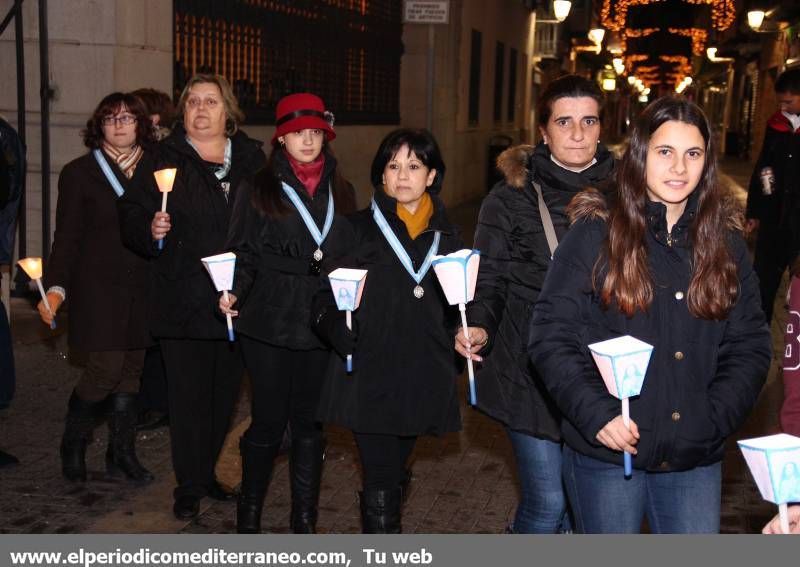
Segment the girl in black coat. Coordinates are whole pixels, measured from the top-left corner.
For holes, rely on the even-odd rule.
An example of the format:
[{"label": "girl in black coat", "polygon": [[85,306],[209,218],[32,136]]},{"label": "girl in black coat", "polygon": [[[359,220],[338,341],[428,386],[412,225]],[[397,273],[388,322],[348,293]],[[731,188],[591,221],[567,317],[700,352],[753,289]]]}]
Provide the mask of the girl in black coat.
[{"label": "girl in black coat", "polygon": [[355,210],[354,188],[340,176],[336,160],[327,144],[335,138],[331,116],[319,97],[305,92],[286,96],[276,105],[277,129],[272,141],[273,149],[267,166],[255,178],[254,187],[238,196],[229,247],[237,256],[234,287],[227,301],[220,297],[220,311],[238,317],[237,327],[245,361],[251,379],[252,423],[240,440],[243,478],[237,509],[237,532],[259,533],[263,503],[274,461],[288,422],[292,433],[290,459],[292,506],[290,526],[294,533],[314,533],[325,444],[322,429],[314,417],[329,352],[309,327],[311,302],[336,258],[344,254],[351,239],[349,225],[342,215]]},{"label": "girl in black coat", "polygon": [[[344,313],[337,310],[330,289],[319,295],[315,310],[316,329],[340,355],[331,357],[318,413],[322,421],[339,424],[354,431],[363,469],[362,518],[364,533],[400,533],[400,504],[409,479],[406,464],[418,435],[438,435],[460,429],[460,418],[456,394],[457,358],[452,348],[452,334],[457,311],[448,304],[427,259],[434,254],[447,254],[462,247],[456,228],[448,220],[439,195],[445,168],[436,142],[426,130],[400,130],[390,133],[382,142],[372,164],[372,179],[375,189],[372,205],[351,218],[355,236],[347,266],[368,270],[360,306],[353,314],[353,332],[346,329]],[[353,352],[355,370],[348,376],[345,371],[344,357]],[[407,255],[415,275],[406,270],[399,257]]]},{"label": "girl in black coat", "polygon": [[147,308],[149,267],[146,258],[123,247],[116,206],[121,194],[130,190],[133,184],[152,176],[152,153],[144,147],[153,141],[150,122],[143,104],[132,94],[113,93],[103,99],[87,123],[83,141],[91,151],[65,165],[60,175],[54,241],[45,276],[47,308],[39,301],[39,312],[44,322],[49,324],[65,299],[69,300],[69,348],[89,354],[86,369],[71,396],[60,450],[64,477],[73,481],[86,481],[85,451],[96,419],[106,401],[109,405],[109,440],[105,463],[109,471],[121,470],[129,479],[149,482],[154,476],[141,466],[134,451],[137,394],[145,350],[150,341],[145,313]]},{"label": "girl in black coat", "polygon": [[[198,515],[200,499],[207,496],[221,501],[233,498],[215,479],[214,468],[228,429],[243,374],[243,364],[237,344],[228,344],[224,322],[217,310],[217,292],[200,259],[225,251],[233,203],[242,186],[266,161],[260,144],[237,129],[243,118],[229,84],[219,75],[197,75],[189,80],[178,102],[182,120],[156,148],[156,168],[178,168],[173,188],[168,199],[167,212],[160,212],[161,195],[152,175],[135,186],[119,202],[124,242],[131,248],[152,257],[153,278],[150,317],[151,333],[160,341],[167,377],[172,459],[178,485],[174,492],[173,513],[181,520]],[[156,245],[163,239],[163,250]]]},{"label": "girl in black coat", "polygon": [[[651,104],[637,121],[617,177],[618,190],[607,208],[603,197],[594,192],[579,195],[570,206],[578,220],[559,246],[532,316],[529,354],[564,417],[564,479],[580,533],[637,533],[646,514],[652,533],[718,532],[720,516],[721,462],[725,439],[741,426],[755,402],[768,371],[772,349],[769,332],[760,306],[757,280],[748,259],[738,219],[717,181],[713,139],[703,111],[685,99],[665,97]],[[654,346],[640,395],[630,400],[630,428],[623,423],[619,401],[608,393],[588,348],[588,344],[629,334]],[[633,474],[627,481],[623,473],[623,450],[632,454]]]},{"label": "girl in black coat", "polygon": [[[551,263],[551,247],[564,237],[569,225],[565,210],[568,203],[577,193],[589,186],[602,186],[611,175],[615,164],[613,156],[599,141],[603,96],[595,82],[569,74],[550,83],[539,102],[543,141],[536,146],[518,146],[505,151],[498,159],[498,166],[506,179],[494,187],[482,204],[473,246],[482,252],[475,299],[468,307],[469,335],[482,362],[476,370],[477,408],[504,424],[515,454],[521,495],[511,529],[514,533],[554,533],[568,529],[566,498],[561,482],[561,441],[558,411],[545,391],[537,372],[528,362],[526,352],[530,315]],[[456,335],[456,348],[465,355],[467,346],[462,332]],[[545,229],[545,213],[551,221],[554,233],[552,244]]]}]

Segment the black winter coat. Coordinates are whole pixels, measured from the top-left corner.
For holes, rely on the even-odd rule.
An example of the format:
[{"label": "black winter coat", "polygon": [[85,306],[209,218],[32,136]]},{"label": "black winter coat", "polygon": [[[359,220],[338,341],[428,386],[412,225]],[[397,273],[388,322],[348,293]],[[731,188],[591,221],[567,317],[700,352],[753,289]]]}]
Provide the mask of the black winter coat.
[{"label": "black winter coat", "polygon": [[607,235],[607,226],[604,220],[579,220],[571,229],[559,247],[534,310],[529,352],[547,387],[564,416],[563,433],[566,443],[578,452],[606,462],[622,465],[622,454],[606,448],[596,440],[596,433],[621,412],[620,402],[609,394],[586,345],[629,334],[654,346],[640,396],[630,399],[630,418],[638,425],[640,436],[633,462],[634,468],[655,471],[678,471],[711,464],[722,460],[725,439],[740,427],[755,403],[769,368],[772,348],[770,336],[760,304],[757,277],[753,272],[742,236],[732,233],[729,240],[740,283],[738,300],[724,321],[698,319],[688,311],[686,295],[692,273],[688,234],[696,206],[691,198],[683,215],[672,229],[672,247],[667,244],[666,208],[660,203],[648,203],[647,257],[654,283],[654,297],[647,313],[637,312],[630,319],[613,306],[602,310],[596,290],[601,289],[605,273],[601,272],[593,289],[591,273]]},{"label": "black winter coat", "polygon": [[[149,266],[147,259],[123,246],[117,207],[118,198],[93,155],[89,152],[65,165],[59,176],[56,221],[52,250],[44,274],[44,287],[57,285],[65,288],[69,311],[69,344],[71,348],[85,352],[146,348],[152,341],[148,332],[146,315],[148,304]],[[127,193],[135,183],[153,176],[152,155],[146,150],[135,170],[133,178],[129,180],[111,159],[105,159]]]},{"label": "black winter coat", "polygon": [[[769,119],[761,152],[757,161],[749,184],[746,214],[748,218],[758,219],[762,222],[788,228],[800,223],[791,213],[800,211],[800,187],[797,182],[800,177],[800,130],[794,132],[790,121],[778,111]],[[761,170],[766,167],[772,167],[775,179],[775,186],[772,195],[764,195],[762,188]]]},{"label": "black winter coat", "polygon": [[[252,203],[252,188],[249,186],[237,196],[228,249],[235,251],[237,258],[233,292],[237,297],[238,318],[236,324],[238,332],[276,346],[299,350],[326,348],[310,328],[311,306],[314,297],[327,280],[327,273],[336,266],[335,259],[345,254],[352,241],[352,229],[343,215],[355,211],[355,193],[351,185],[347,195],[340,196],[338,205],[345,210],[335,210],[330,232],[320,247],[324,254],[321,275],[310,273],[309,269],[317,245],[296,209],[282,190],[280,194],[288,213],[282,217],[270,218],[257,212]],[[293,187],[313,217],[319,229],[323,228],[328,205],[328,188],[336,167],[336,159],[327,152],[320,183],[312,199],[294,173],[281,150],[274,158],[275,168],[279,178]],[[263,175],[269,175],[265,168],[257,178]]]},{"label": "black winter coat", "polygon": [[[460,430],[460,420],[456,383],[459,372],[459,362],[453,341],[458,308],[448,304],[432,267],[421,281],[425,296],[418,300],[412,293],[416,284],[397,258],[373,219],[372,211],[368,208],[351,216],[355,237],[348,267],[368,269],[360,307],[352,313],[358,337],[353,356],[354,373],[346,375],[343,358],[332,353],[321,397],[318,414],[320,421],[335,423],[361,433],[401,435],[440,434]],[[378,190],[375,199],[390,226],[418,269],[432,244],[435,230],[442,232],[438,254],[445,254],[461,249],[462,243],[456,228],[448,221],[442,202],[433,195],[435,209],[427,230],[412,241],[404,224],[396,214],[396,201]],[[317,297],[315,316],[319,317],[323,310],[336,308],[330,288]]]},{"label": "black winter coat", "polygon": [[544,232],[533,180],[540,184],[559,241],[569,228],[564,208],[577,193],[588,186],[601,187],[613,172],[614,158],[603,146],[599,148],[595,165],[580,173],[571,172],[555,164],[550,158],[549,148],[544,143],[535,146],[519,146],[502,153],[497,162],[506,179],[496,185],[484,200],[479,216],[474,245],[482,253],[475,298],[468,306],[468,324],[486,329],[489,335],[489,342],[480,353],[485,361],[476,366],[477,405],[479,409],[502,422],[511,429],[555,441],[560,440],[559,416],[527,356],[527,340],[531,313],[550,264],[550,252]]},{"label": "black winter coat", "polygon": [[166,236],[163,250],[159,251],[151,237],[150,226],[155,212],[160,210],[161,196],[152,175],[133,185],[118,203],[125,245],[154,259],[150,323],[153,336],[160,338],[222,339],[226,337],[225,324],[218,311],[218,294],[201,261],[202,257],[225,252],[232,206],[241,185],[266,163],[260,143],[238,131],[232,138],[232,158],[229,176],[230,192],[227,202],[219,181],[186,140],[185,130],[179,124],[168,137],[156,146],[155,169],[177,167],[178,171],[167,205],[172,227]]}]

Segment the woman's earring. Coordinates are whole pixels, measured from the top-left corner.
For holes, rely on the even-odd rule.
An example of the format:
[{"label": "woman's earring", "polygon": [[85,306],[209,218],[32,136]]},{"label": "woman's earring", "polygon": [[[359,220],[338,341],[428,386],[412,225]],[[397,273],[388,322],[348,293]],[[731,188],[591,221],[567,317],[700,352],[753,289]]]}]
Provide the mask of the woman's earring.
[{"label": "woman's earring", "polygon": [[283,137],[279,137],[278,140],[279,143],[282,147],[285,146],[285,141]]}]

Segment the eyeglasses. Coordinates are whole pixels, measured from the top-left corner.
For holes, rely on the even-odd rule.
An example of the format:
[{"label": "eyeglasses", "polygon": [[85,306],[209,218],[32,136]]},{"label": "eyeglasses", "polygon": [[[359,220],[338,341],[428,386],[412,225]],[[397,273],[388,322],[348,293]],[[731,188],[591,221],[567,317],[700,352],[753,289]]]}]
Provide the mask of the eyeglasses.
[{"label": "eyeglasses", "polygon": [[117,117],[111,116],[107,116],[102,119],[102,124],[105,125],[116,125],[114,124],[129,125],[135,123],[137,120],[135,116],[128,114]]},{"label": "eyeglasses", "polygon": [[210,98],[202,99],[198,97],[193,97],[186,100],[186,106],[190,108],[195,109],[200,108],[203,104],[210,109],[216,108],[219,103],[218,99]]}]

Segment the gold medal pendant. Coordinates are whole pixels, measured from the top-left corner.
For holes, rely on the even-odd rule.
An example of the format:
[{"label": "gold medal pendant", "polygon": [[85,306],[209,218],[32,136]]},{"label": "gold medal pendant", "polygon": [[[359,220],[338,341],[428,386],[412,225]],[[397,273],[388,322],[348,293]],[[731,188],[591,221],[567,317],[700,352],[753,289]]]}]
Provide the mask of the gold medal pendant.
[{"label": "gold medal pendant", "polygon": [[419,299],[423,298],[424,294],[424,290],[422,286],[418,285],[414,287],[413,292],[415,298]]},{"label": "gold medal pendant", "polygon": [[313,259],[317,262],[321,261],[323,257],[323,253],[320,248],[317,248],[313,254]]}]

